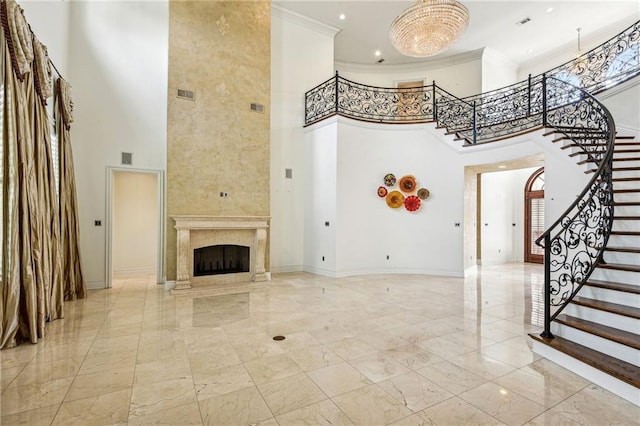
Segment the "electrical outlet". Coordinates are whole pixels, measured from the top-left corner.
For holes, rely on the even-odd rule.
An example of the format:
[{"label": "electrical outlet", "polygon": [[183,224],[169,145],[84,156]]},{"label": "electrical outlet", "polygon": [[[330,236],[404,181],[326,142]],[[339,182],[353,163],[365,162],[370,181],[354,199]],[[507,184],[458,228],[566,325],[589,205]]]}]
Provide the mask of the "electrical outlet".
[{"label": "electrical outlet", "polygon": [[94,220],[94,226],[101,226],[101,220]]}]

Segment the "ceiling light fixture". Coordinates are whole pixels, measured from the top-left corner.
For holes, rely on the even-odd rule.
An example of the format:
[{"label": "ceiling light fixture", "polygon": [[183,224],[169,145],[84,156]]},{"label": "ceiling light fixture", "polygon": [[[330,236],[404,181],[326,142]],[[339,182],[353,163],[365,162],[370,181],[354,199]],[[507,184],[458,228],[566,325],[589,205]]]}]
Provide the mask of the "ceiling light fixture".
[{"label": "ceiling light fixture", "polygon": [[376,50],[374,53],[375,56],[377,57],[381,55],[381,51],[380,50]]},{"label": "ceiling light fixture", "polygon": [[550,8],[547,8],[545,12],[547,13],[551,13],[554,9],[553,7],[548,7]]},{"label": "ceiling light fixture", "polygon": [[339,19],[341,20],[345,20],[346,19],[346,15],[343,13],[339,15]]},{"label": "ceiling light fixture", "polygon": [[408,8],[393,20],[389,33],[390,39],[395,48],[404,55],[414,57],[427,57],[435,55],[447,49],[453,45],[467,28],[469,19],[468,9],[462,4],[455,0],[414,0],[414,4]]}]

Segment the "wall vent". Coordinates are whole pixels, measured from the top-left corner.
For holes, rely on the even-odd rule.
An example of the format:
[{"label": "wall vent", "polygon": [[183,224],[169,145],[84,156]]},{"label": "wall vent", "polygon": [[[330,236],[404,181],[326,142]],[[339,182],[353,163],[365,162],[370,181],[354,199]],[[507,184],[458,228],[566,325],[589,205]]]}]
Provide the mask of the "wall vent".
[{"label": "wall vent", "polygon": [[125,152],[121,152],[121,164],[124,165],[132,165],[132,153]]},{"label": "wall vent", "polygon": [[288,179],[292,179],[292,169],[290,168],[286,168],[285,171],[285,178]]},{"label": "wall vent", "polygon": [[251,103],[250,109],[252,111],[260,113],[264,113],[264,105],[259,104],[255,103]]},{"label": "wall vent", "polygon": [[188,90],[184,89],[178,89],[177,92],[177,96],[178,98],[190,100],[195,101],[195,92],[193,91]]}]

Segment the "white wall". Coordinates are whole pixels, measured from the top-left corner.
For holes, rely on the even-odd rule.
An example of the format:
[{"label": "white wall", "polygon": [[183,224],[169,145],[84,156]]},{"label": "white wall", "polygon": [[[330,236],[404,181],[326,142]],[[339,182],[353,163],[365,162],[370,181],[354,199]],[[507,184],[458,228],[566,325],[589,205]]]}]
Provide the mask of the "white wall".
[{"label": "white wall", "polygon": [[324,121],[314,126],[313,130],[305,132],[305,150],[304,154],[305,164],[304,229],[304,270],[310,272],[326,275],[335,275],[337,260],[336,236],[337,232],[337,214],[336,210],[337,196],[337,145],[338,129],[337,118],[335,117]]},{"label": "white wall", "polygon": [[[431,124],[399,126],[367,123],[341,118],[334,118],[309,127],[306,136],[308,155],[309,195],[305,212],[305,270],[332,276],[345,276],[366,273],[421,273],[463,276],[464,212],[464,166],[490,164],[543,154],[547,171],[546,190],[552,199],[546,202],[546,217],[552,222],[565,210],[589,179],[583,169],[539,131],[508,140],[475,147],[457,147],[450,136]],[[385,174],[391,172],[397,175],[412,174],[431,191],[431,196],[417,213],[389,209],[376,192]],[[318,258],[333,248],[335,252],[335,264],[326,260],[320,269]],[[324,220],[331,220],[331,228],[324,228]]]},{"label": "white wall", "polygon": [[524,220],[524,189],[528,178],[539,168],[535,167],[523,169],[485,173],[481,174],[481,259],[482,265],[524,261],[524,235],[525,231]]},{"label": "white wall", "polygon": [[105,266],[105,227],[94,227],[94,220],[106,220],[106,166],[120,166],[121,152],[133,152],[133,168],[164,170],[166,162],[166,138],[168,23],[168,3],[164,1],[144,2],[127,1],[122,2],[70,2],[69,35],[69,72],[67,78],[73,85],[75,121],[72,126],[72,140],[78,197],[82,263],[85,280],[90,288],[104,288]]},{"label": "white wall", "polygon": [[[429,61],[415,65],[397,66],[371,65],[372,66],[336,63],[336,68],[341,76],[358,83],[381,87],[396,87],[398,82],[423,80],[428,85],[435,81],[438,86],[458,97],[464,97],[482,92],[482,49],[458,57]],[[316,83],[318,84],[332,76],[329,75]]]},{"label": "white wall", "polygon": [[[310,89],[333,75],[333,44],[334,30],[305,19],[272,5],[271,48],[271,224],[270,232],[271,272],[277,272],[303,270],[304,232],[305,163],[304,152],[304,93]],[[292,179],[285,179],[285,169],[292,169]]]},{"label": "white wall", "polygon": [[611,95],[605,92],[597,96],[603,103],[611,113],[613,115],[618,133],[624,135],[631,135],[640,133],[640,82],[637,77],[633,84],[625,90]]},{"label": "white wall", "polygon": [[112,266],[114,274],[151,274],[156,273],[158,240],[158,179],[156,174],[129,172],[114,172],[113,193],[112,240]]},{"label": "white wall", "polygon": [[482,61],[482,92],[485,92],[501,88],[518,82],[517,77],[517,65],[495,50],[486,47],[483,52]]}]

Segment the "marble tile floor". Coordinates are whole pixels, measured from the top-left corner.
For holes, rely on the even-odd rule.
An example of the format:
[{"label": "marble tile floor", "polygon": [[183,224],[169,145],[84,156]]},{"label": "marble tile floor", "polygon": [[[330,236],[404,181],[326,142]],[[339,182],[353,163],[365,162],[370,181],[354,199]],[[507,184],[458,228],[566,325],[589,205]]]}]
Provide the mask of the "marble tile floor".
[{"label": "marble tile floor", "polygon": [[[640,424],[640,409],[564,369],[533,354],[527,332],[538,331],[542,313],[539,300],[543,269],[535,265],[512,264],[481,268],[478,274],[466,279],[416,275],[376,275],[335,279],[304,273],[275,274],[272,282],[229,286],[173,297],[149,276],[118,278],[111,289],[90,291],[87,299],[66,303],[66,319],[48,323],[46,337],[37,345],[26,344],[0,352],[1,424],[57,425],[156,424],[185,425],[461,425],[465,424],[548,425],[625,425]],[[282,341],[273,341],[275,334],[287,337]]]}]

